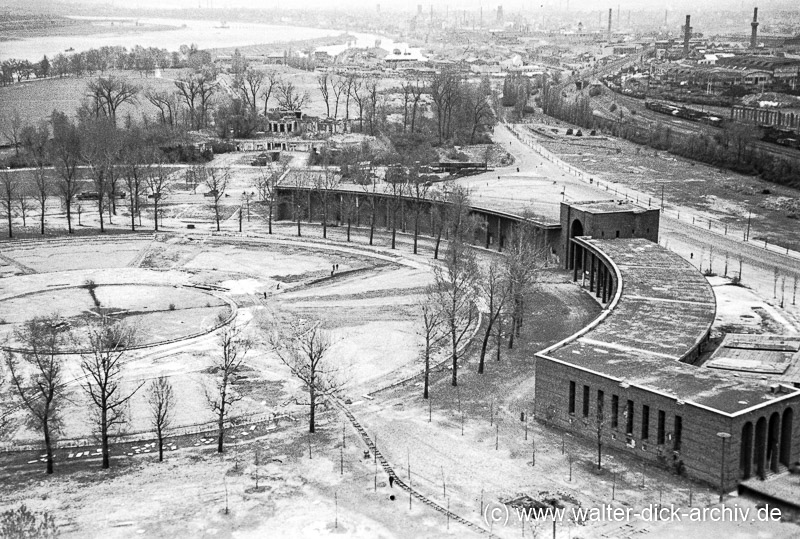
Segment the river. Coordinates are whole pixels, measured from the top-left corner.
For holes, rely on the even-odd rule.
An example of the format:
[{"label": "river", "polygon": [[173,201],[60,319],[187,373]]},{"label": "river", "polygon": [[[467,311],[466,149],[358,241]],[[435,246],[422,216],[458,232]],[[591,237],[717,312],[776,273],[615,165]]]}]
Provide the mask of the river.
[{"label": "river", "polygon": [[[106,46],[121,46],[129,48],[136,46],[165,48],[170,51],[178,50],[181,45],[195,43],[202,49],[252,45],[279,42],[304,40],[343,34],[344,30],[272,25],[238,22],[227,22],[224,29],[220,21],[149,18],[138,19],[140,23],[148,25],[163,25],[175,27],[168,30],[148,30],[136,31],[129,28],[136,19],[116,19],[129,27],[123,32],[115,32],[106,18],[80,17],[74,17],[87,20],[95,20],[98,25],[108,26],[109,31],[90,35],[53,36],[35,37],[0,43],[0,61],[11,58],[38,61],[45,55],[50,58],[71,48],[76,52]],[[350,32],[357,39],[349,45],[356,47],[373,47],[378,40],[383,48],[390,51],[397,49],[418,52],[404,43],[396,43],[387,37]],[[341,52],[347,45],[322,47],[332,54]]]}]

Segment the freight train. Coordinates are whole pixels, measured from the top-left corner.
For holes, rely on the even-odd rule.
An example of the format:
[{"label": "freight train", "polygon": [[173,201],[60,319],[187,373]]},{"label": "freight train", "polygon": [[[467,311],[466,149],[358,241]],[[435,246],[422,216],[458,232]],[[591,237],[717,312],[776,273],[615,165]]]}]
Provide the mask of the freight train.
[{"label": "freight train", "polygon": [[[663,114],[691,121],[699,122],[716,127],[723,127],[730,122],[708,112],[698,110],[687,107],[681,107],[658,101],[646,101],[644,106],[648,109]],[[759,139],[766,142],[796,149],[800,149],[800,133],[784,127],[777,127],[773,125],[759,125]]]},{"label": "freight train", "polygon": [[691,121],[699,122],[718,127],[722,127],[724,123],[723,119],[711,113],[683,106],[681,107],[658,101],[645,101],[645,107],[652,111]]}]

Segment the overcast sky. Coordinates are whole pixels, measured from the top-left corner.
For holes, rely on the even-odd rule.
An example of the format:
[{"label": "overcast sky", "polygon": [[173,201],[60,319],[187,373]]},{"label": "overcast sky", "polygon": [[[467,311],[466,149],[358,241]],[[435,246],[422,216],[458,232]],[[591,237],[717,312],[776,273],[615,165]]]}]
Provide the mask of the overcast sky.
[{"label": "overcast sky", "polygon": [[[474,9],[481,7],[490,10],[502,4],[506,11],[523,7],[527,10],[544,9],[559,6],[563,8],[567,6],[567,0],[497,0],[491,1],[481,0],[294,0],[288,3],[284,0],[65,0],[72,3],[113,4],[122,7],[163,8],[197,8],[199,4],[205,7],[211,2],[214,8],[235,7],[247,7],[269,9],[277,7],[318,7],[331,8],[337,6],[365,8],[373,8],[380,3],[386,9],[396,6],[413,10],[420,3],[427,12],[430,5],[443,10],[448,5],[450,10]],[[621,7],[621,9],[684,10],[688,13],[705,9],[751,10],[757,5],[761,11],[771,9],[800,9],[800,0],[705,0],[699,2],[695,0],[569,0],[570,9],[596,10]]]}]

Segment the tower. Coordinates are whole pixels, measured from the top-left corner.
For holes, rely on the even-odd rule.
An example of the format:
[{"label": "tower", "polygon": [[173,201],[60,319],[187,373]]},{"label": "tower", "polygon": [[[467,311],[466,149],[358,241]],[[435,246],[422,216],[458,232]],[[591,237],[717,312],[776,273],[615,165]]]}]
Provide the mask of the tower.
[{"label": "tower", "polygon": [[692,29],[690,25],[690,15],[686,15],[685,24],[683,29],[684,33],[684,54],[688,56],[689,50],[689,42],[691,35],[691,31]]},{"label": "tower", "polygon": [[497,22],[502,23],[504,19],[503,10],[503,9],[502,5],[499,5],[497,9]]},{"label": "tower", "polygon": [[612,36],[612,10],[613,9],[609,8],[608,13],[608,31],[607,29],[608,35],[608,40],[610,43]]},{"label": "tower", "polygon": [[756,6],[754,9],[753,20],[751,23],[751,31],[750,48],[757,48],[757,29],[759,25],[757,18],[758,13],[758,9]]}]

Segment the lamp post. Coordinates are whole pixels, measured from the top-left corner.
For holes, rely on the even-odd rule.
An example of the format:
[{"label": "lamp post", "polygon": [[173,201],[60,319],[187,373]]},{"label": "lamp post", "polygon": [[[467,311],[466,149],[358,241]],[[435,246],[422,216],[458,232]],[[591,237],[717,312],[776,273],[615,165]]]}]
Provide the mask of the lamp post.
[{"label": "lamp post", "polygon": [[719,502],[722,503],[723,499],[724,489],[725,467],[725,443],[727,439],[731,437],[731,434],[726,432],[718,432],[717,435],[721,440],[722,444],[722,453],[720,475],[720,483]]}]

